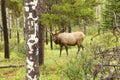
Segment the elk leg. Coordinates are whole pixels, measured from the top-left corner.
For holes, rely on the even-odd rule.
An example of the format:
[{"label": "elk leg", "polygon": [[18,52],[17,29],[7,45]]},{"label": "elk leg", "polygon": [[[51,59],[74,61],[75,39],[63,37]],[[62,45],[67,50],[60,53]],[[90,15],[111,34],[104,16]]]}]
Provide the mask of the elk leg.
[{"label": "elk leg", "polygon": [[79,46],[83,49],[81,50],[84,50],[84,46],[82,45]]},{"label": "elk leg", "polygon": [[77,54],[78,54],[80,50],[80,46],[78,44],[78,50]]},{"label": "elk leg", "polygon": [[65,47],[67,55],[68,57],[68,47],[66,45]]},{"label": "elk leg", "polygon": [[78,45],[78,50],[77,55],[79,52],[81,47],[82,49],[83,50],[84,50],[84,46],[82,45]]},{"label": "elk leg", "polygon": [[62,48],[63,46],[61,44],[60,49],[60,55],[61,57]]}]

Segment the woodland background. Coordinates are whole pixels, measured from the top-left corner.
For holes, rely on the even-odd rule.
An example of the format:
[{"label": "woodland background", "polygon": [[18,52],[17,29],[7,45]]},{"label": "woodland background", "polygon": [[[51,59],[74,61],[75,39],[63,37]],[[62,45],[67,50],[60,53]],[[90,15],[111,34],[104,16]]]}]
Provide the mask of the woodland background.
[{"label": "woodland background", "polygon": [[[119,80],[120,78],[120,39],[119,41],[120,33],[120,1],[118,0],[42,0],[40,11],[41,12],[39,21],[42,26],[40,36],[41,34],[41,53],[40,57],[42,57],[40,61],[39,60],[40,66],[40,80],[110,80]],[[0,25],[0,79],[3,80],[24,80],[26,71],[25,69],[26,59],[26,46],[25,37],[24,30],[25,32],[24,15],[24,1],[22,0],[1,0]],[[85,48],[85,50],[84,51],[80,50],[80,54],[76,55],[77,50],[76,46],[69,47],[69,55],[67,58],[65,50],[63,50],[62,55],[63,56],[59,57],[59,45],[54,44],[50,35],[47,31],[46,28],[48,28],[54,33],[59,30],[63,28],[67,31],[66,32],[82,31],[84,32],[86,36],[83,44]],[[3,4],[2,1],[6,1],[6,4]],[[6,10],[5,12],[3,8],[7,9]],[[6,18],[7,22],[4,22]],[[7,23],[4,26],[3,23]],[[7,47],[5,47],[5,44],[7,44]]]}]

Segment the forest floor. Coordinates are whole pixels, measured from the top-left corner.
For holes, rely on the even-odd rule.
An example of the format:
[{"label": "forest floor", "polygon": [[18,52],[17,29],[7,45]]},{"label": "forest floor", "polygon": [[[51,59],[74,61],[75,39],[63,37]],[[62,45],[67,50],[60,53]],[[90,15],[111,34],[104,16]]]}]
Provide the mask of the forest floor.
[{"label": "forest floor", "polygon": [[[61,57],[59,57],[59,46],[58,46],[52,50],[47,46],[47,50],[45,47],[44,63],[40,68],[40,75],[41,73],[40,78],[42,80],[60,80],[60,77],[57,77],[61,74],[59,73],[62,66],[63,68],[66,62],[67,63],[69,59],[70,59],[74,56],[75,58],[77,50],[77,46],[73,47],[69,47],[69,56],[66,55],[65,49],[63,49]],[[14,52],[10,53],[10,59],[4,59],[3,56],[4,58],[3,52],[0,52],[0,58],[1,56],[0,63],[0,67],[4,67],[8,66],[10,68],[0,68],[0,80],[24,80],[25,78],[26,67],[25,66],[19,67],[10,67],[13,66],[18,66],[22,64],[23,65],[27,64],[26,63],[25,54],[21,54],[15,53]]]},{"label": "forest floor", "polygon": [[[104,36],[102,38],[100,37],[101,38],[96,40],[94,39],[91,43],[91,36],[87,36],[85,39],[84,43],[83,43],[85,47],[85,49],[83,52],[82,49],[78,55],[76,54],[77,52],[77,46],[73,46],[69,47],[69,54],[67,57],[65,49],[63,49],[61,57],[59,57],[59,45],[55,45],[54,43],[53,48],[53,50],[50,49],[50,45],[45,45],[44,56],[44,63],[41,67],[40,65],[40,80],[70,80],[68,79],[64,79],[62,78],[66,75],[60,73],[64,70],[65,67],[66,69],[66,65],[72,58],[76,58],[76,56],[81,56],[82,53],[84,53],[86,57],[90,57],[94,55],[94,54],[90,52],[93,48],[97,48],[98,45],[100,45],[100,47],[104,47],[102,46],[108,42],[108,45],[111,47],[115,45],[110,42],[111,41],[113,41],[113,38],[110,37],[110,41],[109,39],[108,41],[109,36],[107,35],[108,37]],[[20,67],[8,68],[0,68],[0,80],[25,80],[26,71],[26,67],[24,66]],[[17,53],[13,51],[10,52],[10,59],[4,59],[4,54],[2,50],[0,53],[0,66],[5,66],[16,65],[20,66],[18,65],[26,65],[26,55],[22,53]],[[100,40],[102,41],[99,41]]]}]

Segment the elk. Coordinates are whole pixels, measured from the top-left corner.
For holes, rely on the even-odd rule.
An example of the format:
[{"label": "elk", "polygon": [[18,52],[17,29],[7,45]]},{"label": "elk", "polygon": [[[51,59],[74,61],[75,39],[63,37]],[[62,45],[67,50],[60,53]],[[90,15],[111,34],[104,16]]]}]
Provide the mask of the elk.
[{"label": "elk", "polygon": [[84,40],[85,34],[82,32],[74,32],[70,33],[64,32],[64,30],[59,31],[59,32],[54,34],[48,30],[50,33],[54,42],[56,43],[54,44],[59,44],[60,46],[60,57],[61,55],[61,54],[63,46],[65,47],[67,56],[68,56],[68,46],[73,46],[77,45],[78,49],[77,54],[79,53],[81,47],[83,50],[84,48],[82,44],[83,40]]}]

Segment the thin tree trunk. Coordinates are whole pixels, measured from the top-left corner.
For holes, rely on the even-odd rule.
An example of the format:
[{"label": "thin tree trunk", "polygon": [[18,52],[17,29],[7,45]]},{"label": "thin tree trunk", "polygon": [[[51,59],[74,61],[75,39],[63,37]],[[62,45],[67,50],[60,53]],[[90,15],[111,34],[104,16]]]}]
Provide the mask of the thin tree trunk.
[{"label": "thin tree trunk", "polygon": [[1,42],[3,39],[3,34],[2,30],[0,30],[1,36],[0,34],[1,38]]},{"label": "thin tree trunk", "polygon": [[17,41],[18,47],[18,51],[19,53],[19,49],[20,39],[20,34],[19,36],[20,31],[19,33],[20,21],[18,17],[16,20],[16,25],[17,23],[16,27],[17,25]]},{"label": "thin tree trunk", "polygon": [[40,24],[39,25],[39,65],[45,64],[44,63],[44,26]]},{"label": "thin tree trunk", "polygon": [[12,36],[12,12],[10,10],[8,14],[9,14],[8,20],[9,24],[9,37],[11,40]]},{"label": "thin tree trunk", "polygon": [[46,30],[46,45],[48,45],[48,36],[47,27]]},{"label": "thin tree trunk", "polygon": [[11,32],[12,24],[12,20],[11,11],[7,9],[7,13],[8,17],[7,21],[8,25],[7,23],[8,29],[8,36],[10,40],[12,36],[11,35],[12,30]]},{"label": "thin tree trunk", "polygon": [[0,31],[1,35],[0,33],[1,40],[2,42],[3,38],[3,29],[1,25],[0,26]]},{"label": "thin tree trunk", "polygon": [[86,34],[86,23],[84,18],[83,20],[83,24],[84,30],[84,34]]},{"label": "thin tree trunk", "polygon": [[68,28],[68,32],[71,33],[72,30],[70,24],[69,24]]},{"label": "thin tree trunk", "polygon": [[9,58],[10,57],[9,54],[9,46],[8,33],[7,25],[6,14],[6,8],[5,4],[6,2],[5,1],[7,0],[1,0],[1,5],[2,19],[3,28],[4,38],[4,51],[5,53],[4,58]]},{"label": "thin tree trunk", "polygon": [[25,25],[26,41],[27,48],[25,49],[27,49],[26,54],[26,80],[39,80],[39,46],[38,41],[39,43],[38,32],[39,34],[38,26],[39,28],[38,23],[39,15],[37,14],[38,12],[37,7],[40,7],[38,6],[39,0],[24,0],[25,6],[24,5],[25,11]]},{"label": "thin tree trunk", "polygon": [[98,35],[100,35],[100,21],[97,22],[98,30]]},{"label": "thin tree trunk", "polygon": [[[50,34],[50,45],[51,51],[53,49],[53,45],[52,36]],[[52,32],[52,27],[50,27],[50,32]]]}]

